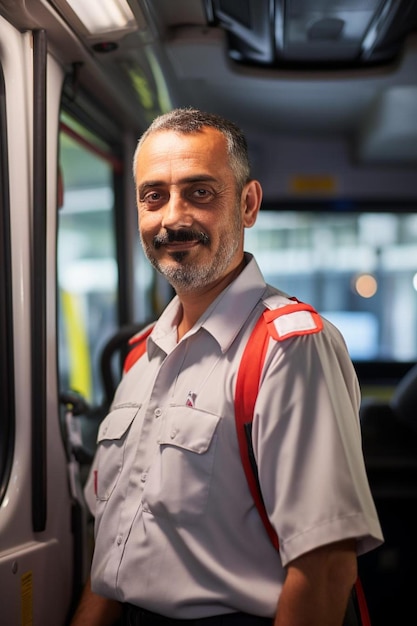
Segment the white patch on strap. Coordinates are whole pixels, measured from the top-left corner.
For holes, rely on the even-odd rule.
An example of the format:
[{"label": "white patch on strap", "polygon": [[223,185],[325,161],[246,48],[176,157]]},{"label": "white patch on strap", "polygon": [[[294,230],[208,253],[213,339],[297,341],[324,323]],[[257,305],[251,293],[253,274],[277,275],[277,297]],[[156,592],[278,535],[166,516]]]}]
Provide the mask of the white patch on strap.
[{"label": "white patch on strap", "polygon": [[282,338],[289,334],[296,332],[300,333],[317,329],[317,325],[311,313],[307,311],[295,311],[281,316],[275,319],[274,323],[278,336]]},{"label": "white patch on strap", "polygon": [[290,337],[316,333],[321,331],[323,327],[323,322],[320,316],[311,305],[299,302],[265,312],[265,317],[270,335],[275,339],[279,341],[286,339]]}]

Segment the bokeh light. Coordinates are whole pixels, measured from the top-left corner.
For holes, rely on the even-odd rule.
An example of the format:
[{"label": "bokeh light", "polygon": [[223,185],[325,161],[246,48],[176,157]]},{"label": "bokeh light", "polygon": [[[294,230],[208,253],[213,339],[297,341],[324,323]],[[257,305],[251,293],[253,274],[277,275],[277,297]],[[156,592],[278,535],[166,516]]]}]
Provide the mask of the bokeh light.
[{"label": "bokeh light", "polygon": [[378,284],[376,278],[372,274],[364,273],[354,277],[353,282],[353,288],[356,293],[360,296],[364,298],[369,298],[373,297],[376,293],[378,288]]}]

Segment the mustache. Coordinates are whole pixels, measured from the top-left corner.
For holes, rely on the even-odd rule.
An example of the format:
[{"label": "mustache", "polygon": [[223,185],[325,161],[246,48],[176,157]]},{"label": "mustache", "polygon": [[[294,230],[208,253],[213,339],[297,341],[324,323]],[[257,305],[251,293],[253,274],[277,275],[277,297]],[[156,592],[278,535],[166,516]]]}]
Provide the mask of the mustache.
[{"label": "mustache", "polygon": [[166,229],[164,233],[160,233],[153,238],[153,246],[157,249],[164,245],[175,242],[197,241],[206,246],[210,241],[209,235],[201,231],[197,231],[190,229],[182,229],[174,230]]}]

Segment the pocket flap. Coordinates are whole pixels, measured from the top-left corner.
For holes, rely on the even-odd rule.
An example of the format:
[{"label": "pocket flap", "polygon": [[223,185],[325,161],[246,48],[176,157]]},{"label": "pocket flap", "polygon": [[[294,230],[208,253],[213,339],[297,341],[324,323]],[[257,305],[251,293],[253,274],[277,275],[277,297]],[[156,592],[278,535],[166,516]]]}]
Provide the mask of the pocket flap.
[{"label": "pocket flap", "polygon": [[173,445],[200,454],[206,452],[211,442],[218,423],[220,419],[219,416],[187,406],[169,406],[166,412],[163,425],[158,440],[159,444]]},{"label": "pocket flap", "polygon": [[131,405],[115,406],[111,412],[106,417],[100,425],[97,437],[97,443],[107,440],[117,440],[122,438],[129,428],[139,410],[141,405]]}]

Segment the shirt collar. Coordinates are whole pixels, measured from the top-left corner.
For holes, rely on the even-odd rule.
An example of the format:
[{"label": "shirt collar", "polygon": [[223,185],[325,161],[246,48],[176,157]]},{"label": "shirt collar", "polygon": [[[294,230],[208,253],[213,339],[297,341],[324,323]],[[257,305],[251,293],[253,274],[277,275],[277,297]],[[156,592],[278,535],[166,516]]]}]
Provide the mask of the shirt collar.
[{"label": "shirt collar", "polygon": [[[212,335],[219,344],[222,352],[226,352],[252,311],[260,300],[266,289],[266,285],[258,265],[252,254],[245,252],[246,265],[242,271],[232,283],[225,288],[203,314],[192,328],[182,339],[185,339],[203,328]],[[161,315],[149,338],[148,345],[148,351],[150,359],[155,352],[156,346],[168,353],[176,346],[177,323],[180,313],[180,301],[176,295]]]}]

